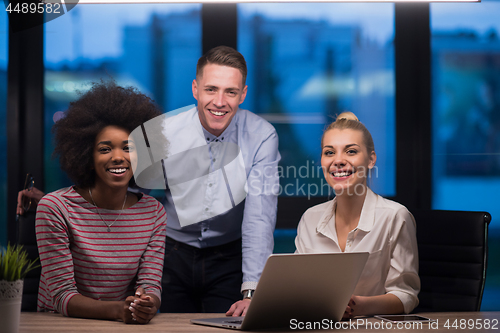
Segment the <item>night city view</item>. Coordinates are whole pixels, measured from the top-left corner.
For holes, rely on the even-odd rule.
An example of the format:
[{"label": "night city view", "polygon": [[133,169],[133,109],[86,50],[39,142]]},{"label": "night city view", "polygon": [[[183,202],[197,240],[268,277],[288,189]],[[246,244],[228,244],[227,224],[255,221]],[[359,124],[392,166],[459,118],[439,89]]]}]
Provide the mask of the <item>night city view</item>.
[{"label": "night city view", "polygon": [[[333,195],[320,170],[320,142],[323,131],[336,115],[346,110],[354,112],[372,133],[377,153],[377,165],[367,184],[378,194],[387,197],[396,195],[396,163],[394,19],[394,4],[331,4],[238,4],[238,49],[245,57],[249,71],[247,79],[248,95],[241,107],[262,116],[275,127],[279,135],[281,196],[324,197]],[[493,218],[489,228],[489,261],[482,310],[500,311],[500,207],[497,203],[500,184],[500,19],[500,1],[484,1],[480,4],[431,4],[432,160],[432,209],[488,211]],[[44,25],[45,65],[44,92],[44,139],[45,193],[72,184],[52,157],[53,146],[51,128],[71,102],[94,81],[113,79],[120,85],[136,87],[156,101],[165,112],[195,104],[191,89],[198,59],[202,54],[201,4],[136,5],[78,5],[69,13]],[[1,12],[0,17],[0,143],[0,244],[6,243],[6,211],[15,207],[7,207],[7,139],[6,116],[8,48],[8,25],[6,12]],[[295,230],[276,230],[275,252],[294,251]]]}]

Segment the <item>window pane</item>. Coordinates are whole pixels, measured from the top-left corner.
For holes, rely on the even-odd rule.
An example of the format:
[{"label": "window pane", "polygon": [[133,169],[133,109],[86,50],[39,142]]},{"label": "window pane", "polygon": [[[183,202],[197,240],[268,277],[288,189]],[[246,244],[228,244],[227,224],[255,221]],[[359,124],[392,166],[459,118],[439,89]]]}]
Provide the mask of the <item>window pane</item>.
[{"label": "window pane", "polygon": [[6,125],[7,121],[7,116],[6,112],[7,106],[7,75],[8,53],[8,19],[7,12],[1,9],[0,18],[0,244],[3,245],[7,243],[7,129]]},{"label": "window pane", "polygon": [[166,111],[176,109],[193,103],[191,91],[191,82],[195,75],[195,63],[201,55],[201,20],[199,4],[125,5],[92,5],[86,4],[77,6],[68,13],[45,24],[45,169],[46,191],[52,191],[72,183],[60,170],[57,161],[51,159],[53,148],[51,128],[54,123],[68,107],[69,102],[76,99],[78,90],[85,91],[89,86],[89,82],[113,78],[119,85],[134,86],[154,99]]},{"label": "window pane", "polygon": [[281,195],[312,196],[325,196],[329,194],[329,187],[324,179],[320,166],[321,137],[326,125],[332,121],[334,116],[346,110],[353,111],[372,133],[378,157],[377,167],[369,184],[375,192],[387,196],[395,195],[394,64],[394,4],[327,4],[310,3],[306,4],[238,4],[238,48],[246,58],[249,71],[247,82],[249,88],[247,97],[242,107],[261,115],[272,123],[278,131],[282,161]]},{"label": "window pane", "polygon": [[[500,216],[500,207],[497,202],[497,191],[500,186],[500,42],[498,35],[500,24],[498,17],[500,10],[500,1],[484,1],[476,6],[472,4],[431,4],[433,98],[433,209],[451,209],[486,210],[494,216]],[[492,223],[491,228],[496,228],[496,224]]]},{"label": "window pane", "polygon": [[500,207],[498,203],[498,191],[500,184],[500,42],[498,34],[500,30],[500,1],[483,1],[477,4],[431,4],[431,10],[433,102],[432,106],[433,136],[433,209],[488,211],[493,217],[490,227],[490,247],[487,284],[483,299],[482,310],[499,310],[498,298],[500,294],[500,267],[497,265],[500,249],[497,245],[500,229],[497,220],[500,215]]}]

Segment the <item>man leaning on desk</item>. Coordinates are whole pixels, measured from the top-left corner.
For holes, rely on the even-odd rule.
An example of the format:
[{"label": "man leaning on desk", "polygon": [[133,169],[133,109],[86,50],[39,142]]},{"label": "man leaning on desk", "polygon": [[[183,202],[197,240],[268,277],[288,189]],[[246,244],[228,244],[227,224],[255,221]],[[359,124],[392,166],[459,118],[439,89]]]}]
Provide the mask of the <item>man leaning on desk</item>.
[{"label": "man leaning on desk", "polygon": [[[245,99],[247,92],[246,80],[247,70],[245,59],[238,51],[226,46],[220,46],[210,50],[198,60],[196,78],[192,83],[192,91],[198,106],[165,120],[163,131],[168,138],[170,157],[164,160],[168,186],[165,199],[165,208],[168,216],[161,312],[205,312],[218,313],[227,311],[227,315],[244,315],[265,263],[273,248],[273,234],[276,222],[277,202],[276,190],[279,183],[277,168],[280,157],[278,150],[278,136],[273,126],[261,117],[238,107]],[[200,170],[211,170],[202,181],[184,182],[175,180],[186,177],[186,173],[199,175]]]},{"label": "man leaning on desk", "polygon": [[[232,160],[235,156],[224,156],[233,153],[236,146],[242,172],[237,173],[223,172],[223,181],[212,172],[208,176],[215,180],[198,189],[196,195],[199,200],[189,202],[187,207],[175,207],[173,198],[174,186],[167,187],[164,203],[168,218],[163,277],[161,312],[193,313],[197,312],[218,313],[222,312],[234,316],[244,315],[268,257],[272,252],[274,243],[273,236],[276,222],[277,204],[277,194],[275,190],[279,183],[277,168],[280,157],[278,150],[278,137],[275,129],[269,122],[247,110],[239,109],[239,105],[244,102],[247,92],[246,80],[247,72],[246,61],[238,51],[226,46],[220,46],[210,50],[198,60],[196,76],[192,83],[193,96],[197,101],[197,107],[167,119],[169,150],[175,152],[182,145],[190,144],[198,148],[202,139],[209,152],[192,149],[191,154],[201,152],[203,156],[210,156],[209,160],[196,159],[200,169],[206,167],[213,172],[215,161]],[[18,214],[22,214],[21,201],[23,195],[31,196],[37,203],[44,194],[38,190],[20,191],[18,199]],[[242,196],[231,191],[235,182],[241,185],[242,177],[245,184],[246,198],[242,201]],[[181,221],[183,214],[194,214],[199,222],[187,225]],[[230,209],[219,214],[215,212],[223,200],[233,203]],[[192,171],[193,167],[189,165],[190,158],[181,159],[181,167]],[[173,183],[168,176],[171,169],[167,163],[165,167],[169,186]],[[178,165],[173,172],[182,178]],[[190,155],[184,151],[180,156]]]}]

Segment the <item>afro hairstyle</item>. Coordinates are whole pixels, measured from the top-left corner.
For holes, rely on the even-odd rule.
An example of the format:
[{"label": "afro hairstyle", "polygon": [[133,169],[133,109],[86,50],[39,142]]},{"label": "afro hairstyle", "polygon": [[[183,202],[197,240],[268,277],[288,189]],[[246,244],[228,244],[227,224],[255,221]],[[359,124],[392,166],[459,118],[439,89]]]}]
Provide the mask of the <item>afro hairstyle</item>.
[{"label": "afro hairstyle", "polygon": [[[59,157],[61,169],[65,171],[76,186],[85,188],[93,186],[95,182],[95,176],[93,154],[96,136],[106,127],[113,125],[127,130],[129,133],[146,122],[162,114],[161,110],[153,100],[133,87],[120,87],[113,81],[93,82],[90,90],[81,94],[80,98],[70,104],[63,118],[56,122],[51,130],[54,134],[55,146],[53,157]],[[130,186],[135,185],[132,177]]]}]

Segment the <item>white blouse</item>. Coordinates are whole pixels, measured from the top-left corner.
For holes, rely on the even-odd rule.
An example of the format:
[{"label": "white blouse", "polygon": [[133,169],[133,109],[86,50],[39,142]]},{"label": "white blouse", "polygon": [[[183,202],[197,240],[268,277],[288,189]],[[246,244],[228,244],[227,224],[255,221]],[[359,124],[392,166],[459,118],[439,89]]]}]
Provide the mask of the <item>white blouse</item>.
[{"label": "white blouse", "polygon": [[[363,206],[358,226],[348,234],[345,248],[345,252],[370,252],[369,257],[353,295],[366,296],[372,296],[390,293],[398,297],[403,304],[405,313],[411,312],[418,304],[418,294],[420,290],[420,280],[418,274],[418,254],[415,219],[403,205],[384,198],[368,189]],[[335,225],[335,210],[337,202],[336,198],[328,202],[310,208],[303,215],[298,226],[297,236],[295,240],[296,253],[323,253],[342,252],[339,246]]]}]

